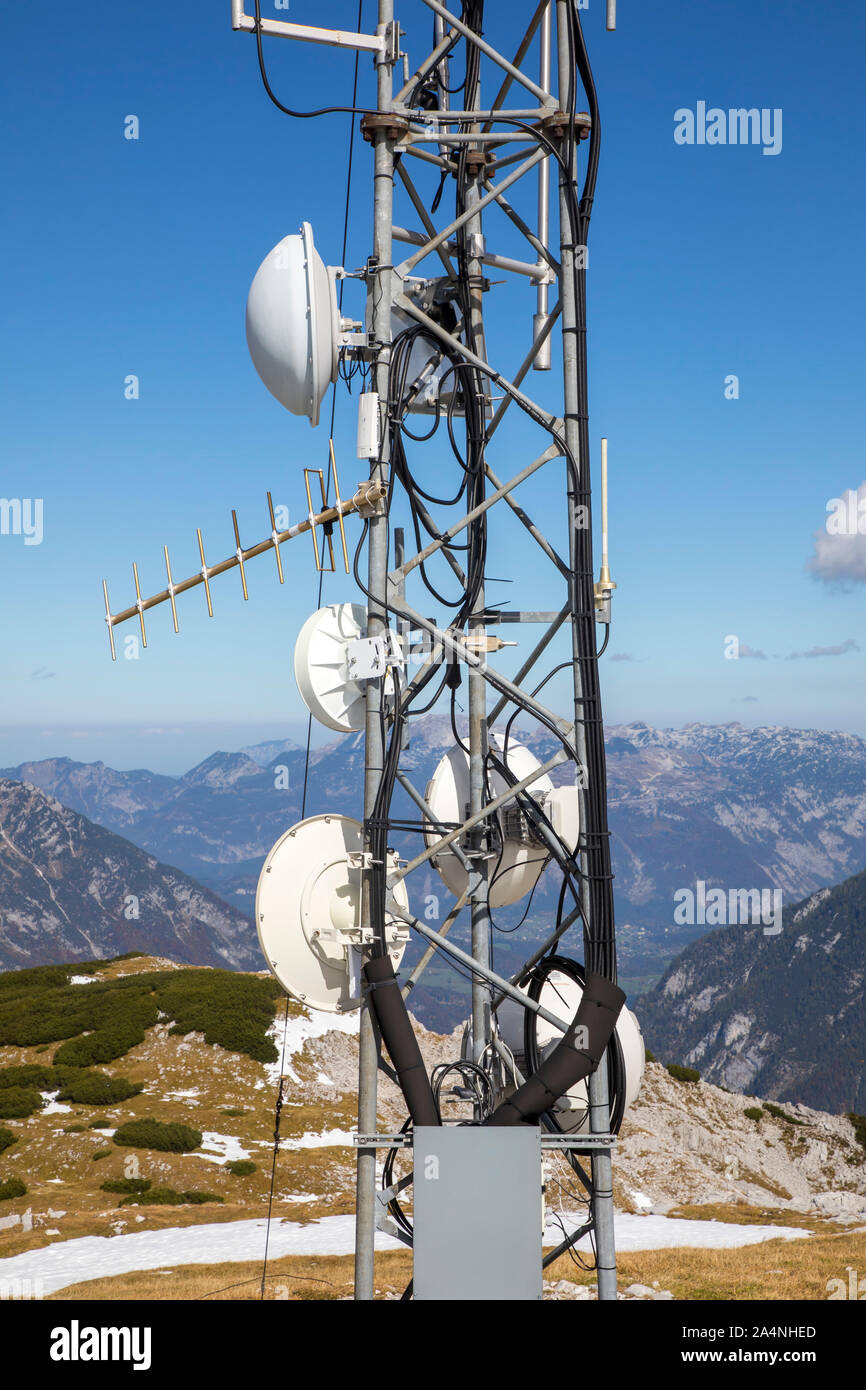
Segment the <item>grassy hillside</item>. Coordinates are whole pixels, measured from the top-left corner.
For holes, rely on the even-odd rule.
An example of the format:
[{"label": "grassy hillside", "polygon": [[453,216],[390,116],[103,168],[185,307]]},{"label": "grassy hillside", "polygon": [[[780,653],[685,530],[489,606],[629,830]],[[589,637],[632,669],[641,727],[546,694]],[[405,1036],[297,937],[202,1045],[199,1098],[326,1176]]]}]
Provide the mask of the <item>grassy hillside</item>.
[{"label": "grassy hillside", "polygon": [[[263,1215],[270,1185],[278,1056],[270,1030],[278,1016],[296,1020],[304,1011],[285,1000],[270,977],[180,966],[144,956],[0,974],[0,1118],[0,1186],[16,1178],[26,1186],[26,1194],[0,1201],[2,1255],[45,1244],[48,1233],[66,1238]],[[281,1121],[282,1146],[276,1170],[275,1212],[298,1220],[351,1210],[353,1153],[345,1147],[292,1148],[306,1130],[328,1126],[348,1131],[354,1118],[355,1097],[319,1080],[316,1066],[294,1058],[295,1096],[286,1094]],[[187,1126],[201,1141],[185,1153],[119,1143],[130,1120]],[[102,1189],[128,1180],[157,1189],[208,1193],[223,1200],[199,1205],[120,1205],[136,1193]],[[312,1106],[296,1098],[310,1088],[327,1105]],[[11,1222],[29,1211],[33,1222]],[[21,1103],[3,1107],[3,1096]]]}]

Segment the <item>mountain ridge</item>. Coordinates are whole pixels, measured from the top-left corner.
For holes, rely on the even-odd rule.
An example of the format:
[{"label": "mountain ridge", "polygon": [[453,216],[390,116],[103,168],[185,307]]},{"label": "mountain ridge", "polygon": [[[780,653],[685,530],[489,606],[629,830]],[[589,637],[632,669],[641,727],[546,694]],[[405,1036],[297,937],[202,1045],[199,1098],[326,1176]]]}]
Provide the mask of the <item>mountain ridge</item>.
[{"label": "mountain ridge", "polygon": [[0,778],[0,966],[30,966],[65,959],[86,959],[138,949],[158,950],[196,963],[236,968],[258,964],[259,954],[253,928],[244,916],[183,872],[161,862],[131,842],[74,811],[33,784]]},{"label": "mountain ridge", "polygon": [[766,935],[760,926],[720,926],[689,946],[669,965],[657,987],[640,998],[639,1013],[648,1045],[663,1057],[697,1067],[708,1080],[741,1092],[757,1088],[774,1100],[803,1102],[834,1111],[864,1113],[866,1104],[866,875],[865,871],[832,888],[822,889],[792,910],[778,935]]}]

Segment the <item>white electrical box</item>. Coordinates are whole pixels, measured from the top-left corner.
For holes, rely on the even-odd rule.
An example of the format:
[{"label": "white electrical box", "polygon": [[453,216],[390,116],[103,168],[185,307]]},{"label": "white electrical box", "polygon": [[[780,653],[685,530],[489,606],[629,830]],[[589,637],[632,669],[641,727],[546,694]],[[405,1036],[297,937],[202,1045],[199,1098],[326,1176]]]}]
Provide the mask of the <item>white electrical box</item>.
[{"label": "white electrical box", "polygon": [[380,430],[379,395],[375,392],[361,393],[359,399],[357,444],[357,458],[362,459],[378,458],[380,450]]},{"label": "white electrical box", "polygon": [[540,1128],[528,1125],[515,1127],[481,1126],[417,1127],[414,1132],[414,1297],[416,1301],[534,1301],[542,1299],[542,1181]]}]

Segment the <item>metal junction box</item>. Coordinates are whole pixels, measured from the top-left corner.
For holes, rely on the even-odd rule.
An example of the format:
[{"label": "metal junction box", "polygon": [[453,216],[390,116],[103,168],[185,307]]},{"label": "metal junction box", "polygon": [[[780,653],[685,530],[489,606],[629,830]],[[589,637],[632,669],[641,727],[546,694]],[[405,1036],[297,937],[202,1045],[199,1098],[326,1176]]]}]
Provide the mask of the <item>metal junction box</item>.
[{"label": "metal junction box", "polygon": [[416,1300],[541,1300],[542,1294],[542,1177],[540,1129],[532,1127],[443,1126],[414,1129],[414,1296]]}]

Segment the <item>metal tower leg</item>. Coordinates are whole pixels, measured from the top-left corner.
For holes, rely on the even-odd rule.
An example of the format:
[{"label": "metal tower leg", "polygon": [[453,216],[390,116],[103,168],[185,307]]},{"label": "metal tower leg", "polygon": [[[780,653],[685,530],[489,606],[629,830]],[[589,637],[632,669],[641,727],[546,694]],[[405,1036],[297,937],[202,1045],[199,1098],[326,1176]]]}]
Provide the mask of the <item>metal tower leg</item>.
[{"label": "metal tower leg", "polygon": [[[582,477],[589,468],[589,460],[580,457],[576,296],[575,298],[577,247],[573,244],[565,179],[576,175],[573,169],[560,177],[561,286],[563,362],[566,438]],[[616,1300],[616,1265],[613,1214],[612,1167],[610,1151],[606,1150],[591,1158],[594,1195],[592,1202],[598,1262],[598,1295],[600,1300]],[[607,1133],[609,1129],[609,1094],[606,1062],[605,1058],[590,1079],[590,1128],[593,1133]],[[567,0],[557,0],[557,25],[560,105],[566,102],[570,84],[578,80],[571,63],[567,38]],[[573,662],[575,705],[575,740],[581,767],[587,768],[580,667],[578,663],[577,630],[573,625]],[[575,498],[569,495],[569,541],[573,564],[575,528],[584,520],[578,515]],[[581,896],[585,919],[589,922],[590,906],[584,878]],[[593,795],[596,789],[584,788],[584,802],[587,790]]]},{"label": "metal tower leg", "polygon": [[[393,145],[386,129],[377,128],[374,133],[374,253],[376,264],[372,304],[374,341],[386,345],[378,356],[375,387],[379,394],[383,442],[379,457],[386,461],[390,455],[387,427],[388,380],[391,342],[393,181]],[[359,1148],[357,1159],[355,1272],[355,1300],[372,1301],[374,1294],[374,1246],[376,1207],[376,1150]],[[369,1004],[365,1001],[361,1010],[358,1095],[358,1132],[372,1134],[377,1130],[377,1046]],[[366,711],[364,806],[365,819],[372,813],[382,774],[384,753],[380,719],[381,683],[372,680],[367,684]],[[388,560],[388,522],[385,514],[372,517],[369,523],[368,589],[377,599],[386,595]],[[377,71],[379,112],[389,112],[392,106],[392,70],[387,55],[380,55]],[[368,634],[373,637],[385,629],[385,616],[371,600],[368,612]],[[393,0],[379,0],[379,33],[393,21]],[[370,922],[369,884],[364,874],[362,921]],[[372,462],[371,477],[386,482],[387,463]]]},{"label": "metal tower leg", "polygon": [[[485,778],[485,763],[488,750],[487,683],[481,670],[470,669],[468,679],[469,703],[470,793],[470,815],[480,811],[486,803]],[[471,336],[474,351],[486,361],[487,356],[484,333],[482,280],[484,267],[480,257],[483,251],[482,212],[468,220],[466,231],[470,252],[467,265],[470,280]],[[471,909],[472,955],[484,968],[490,966],[489,877],[489,860],[478,857],[473,862]],[[472,976],[472,1032],[474,1061],[479,1062],[489,1044],[491,1035],[491,993],[489,985],[482,979]],[[483,195],[480,176],[476,173],[467,190],[466,198],[467,208],[477,205]],[[483,619],[471,616],[468,626],[469,632],[484,643],[486,631]],[[489,828],[480,826],[473,839],[475,848],[480,851],[489,841]],[[485,607],[485,590],[482,582],[473,607],[473,614],[483,614]],[[485,380],[478,384],[484,399],[479,403],[486,412],[487,390]],[[480,86],[476,96],[476,106],[481,106]],[[486,413],[481,419],[486,426]]]}]

